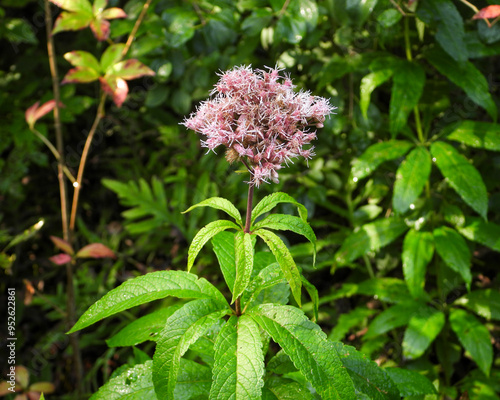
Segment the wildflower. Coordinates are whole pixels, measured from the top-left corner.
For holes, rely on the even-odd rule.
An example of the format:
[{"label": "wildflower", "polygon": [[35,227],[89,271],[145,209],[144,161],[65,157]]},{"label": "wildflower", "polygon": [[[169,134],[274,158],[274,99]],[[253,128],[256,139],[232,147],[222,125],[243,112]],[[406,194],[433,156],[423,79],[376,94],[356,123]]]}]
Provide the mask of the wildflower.
[{"label": "wildflower", "polygon": [[213,152],[220,144],[226,147],[226,159],[231,163],[239,159],[245,164],[252,175],[251,184],[258,186],[263,182],[278,182],[278,172],[284,164],[293,163],[292,159],[302,157],[309,160],[314,154],[314,147],[303,148],[316,138],[316,131],[310,128],[321,128],[326,117],[335,109],[327,99],[313,95],[305,91],[295,92],[291,79],[287,76],[280,74],[282,69],[268,67],[268,71],[260,70],[253,70],[248,66],[239,66],[223,73],[211,93],[212,98],[201,103],[195,112],[182,123],[187,127],[207,137],[200,143]]}]

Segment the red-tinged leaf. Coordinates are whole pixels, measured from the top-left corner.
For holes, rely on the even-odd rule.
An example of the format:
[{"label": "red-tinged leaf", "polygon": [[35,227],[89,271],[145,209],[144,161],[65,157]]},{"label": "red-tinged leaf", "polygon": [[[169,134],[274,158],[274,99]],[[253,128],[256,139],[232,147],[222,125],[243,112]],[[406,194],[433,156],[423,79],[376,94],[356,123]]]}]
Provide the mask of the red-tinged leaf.
[{"label": "red-tinged leaf", "polygon": [[78,67],[70,70],[65,76],[61,84],[72,83],[88,83],[99,79],[100,74],[92,68],[84,67]]},{"label": "red-tinged leaf", "polygon": [[73,258],[69,255],[64,253],[60,253],[49,258],[50,261],[57,265],[63,265],[69,263],[72,259]]},{"label": "red-tinged leaf", "polygon": [[15,369],[15,381],[20,384],[23,388],[27,388],[29,383],[29,373],[26,367],[22,366],[16,366]]},{"label": "red-tinged leaf", "polygon": [[38,394],[43,392],[45,394],[50,394],[54,392],[55,390],[55,386],[53,383],[47,382],[38,382],[33,384],[27,389],[31,392],[37,392]]},{"label": "red-tinged leaf", "polygon": [[65,10],[77,13],[83,13],[92,14],[92,6],[88,0],[50,0],[52,3]]},{"label": "red-tinged leaf", "polygon": [[500,16],[500,5],[491,5],[482,9],[476,14],[473,17],[473,19],[489,19],[496,18]]},{"label": "red-tinged leaf", "polygon": [[94,0],[93,6],[92,7],[94,16],[96,16],[101,13],[107,7],[108,3],[108,1],[106,0]]},{"label": "red-tinged leaf", "polygon": [[101,69],[99,61],[90,53],[85,51],[72,51],[64,54],[64,58],[71,64],[75,67],[87,67],[92,69],[97,72]]},{"label": "red-tinged leaf", "polygon": [[55,34],[62,31],[74,31],[82,29],[87,27],[91,22],[93,18],[91,14],[87,15],[87,14],[76,13],[66,12],[62,12],[56,20],[51,34]]},{"label": "red-tinged leaf", "polygon": [[128,16],[127,15],[123,9],[115,7],[113,7],[102,11],[101,16],[103,18],[108,20],[110,19],[125,18]]},{"label": "red-tinged leaf", "polygon": [[114,101],[117,107],[122,107],[121,106],[125,100],[128,93],[128,86],[125,80],[121,78],[114,76],[106,76],[99,78],[101,86],[104,91],[113,97],[113,101]]},{"label": "red-tinged leaf", "polygon": [[115,63],[121,60],[123,52],[126,44],[120,43],[118,44],[114,44],[108,47],[104,52],[100,60],[101,70],[107,73],[112,74],[112,70],[108,71]]},{"label": "red-tinged leaf", "polygon": [[54,109],[55,105],[55,100],[50,100],[39,107],[39,102],[37,102],[27,109],[25,113],[25,117],[27,124],[32,128],[38,119],[39,119]]},{"label": "red-tinged leaf", "polygon": [[74,251],[70,243],[69,243],[65,240],[58,237],[52,236],[50,236],[51,241],[55,244],[55,246],[67,254],[72,255],[74,254]]},{"label": "red-tinged leaf", "polygon": [[122,61],[116,64],[112,68],[112,74],[116,76],[126,80],[130,80],[138,78],[142,76],[149,75],[155,75],[155,72],[145,65],[136,59],[130,59],[128,60]]},{"label": "red-tinged leaf", "polygon": [[106,246],[100,243],[93,243],[83,247],[77,252],[76,257],[81,258],[117,258],[114,252]]},{"label": "red-tinged leaf", "polygon": [[108,39],[110,32],[110,22],[100,17],[97,18],[91,21],[90,26],[91,29],[93,33],[97,40],[102,41],[104,41]]}]

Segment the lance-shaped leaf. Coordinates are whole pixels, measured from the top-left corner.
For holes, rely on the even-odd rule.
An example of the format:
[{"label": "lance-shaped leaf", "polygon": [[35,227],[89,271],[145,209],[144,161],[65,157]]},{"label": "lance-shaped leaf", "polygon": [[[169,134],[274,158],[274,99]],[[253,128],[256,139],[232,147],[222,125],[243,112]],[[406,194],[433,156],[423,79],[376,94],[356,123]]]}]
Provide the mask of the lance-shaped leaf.
[{"label": "lance-shaped leaf", "polygon": [[38,119],[42,118],[45,115],[52,111],[55,107],[55,100],[49,100],[41,106],[39,106],[40,102],[39,101],[35,103],[25,111],[25,119],[31,130],[33,128]]},{"label": "lance-shaped leaf", "polygon": [[466,120],[457,124],[451,129],[451,133],[447,137],[448,139],[460,142],[475,148],[482,148],[494,151],[500,151],[500,124],[476,121]]},{"label": "lance-shaped leaf", "polygon": [[264,240],[275,257],[281,268],[285,278],[289,284],[295,300],[300,307],[301,304],[301,285],[302,287],[301,275],[288,249],[281,239],[276,234],[264,229],[258,229],[255,233]]},{"label": "lance-shaped leaf", "polygon": [[473,291],[456,300],[454,304],[463,306],[488,320],[500,320],[500,293],[495,289],[486,289],[480,290]]},{"label": "lance-shaped leaf", "polygon": [[458,231],[465,237],[470,240],[484,245],[500,253],[500,225],[490,222],[485,222],[484,220],[477,218],[468,218],[465,226],[457,227]]},{"label": "lance-shaped leaf", "polygon": [[98,321],[115,314],[133,307],[170,296],[181,298],[211,298],[223,304],[226,302],[223,295],[213,285],[203,278],[199,278],[195,275],[184,271],[174,271],[170,270],[153,272],[127,281],[109,292],[103,297],[91,306],[80,318],[69,332],[70,333],[80,330]]},{"label": "lance-shaped leaf", "polygon": [[[206,394],[209,392],[212,379],[211,370],[207,367],[196,362],[183,358],[181,361],[181,366],[178,373],[177,382],[174,393],[174,399],[179,400],[186,400],[202,398],[206,398]],[[140,399],[144,400],[148,399]]]},{"label": "lance-shaped leaf", "polygon": [[365,394],[367,398],[374,400],[385,400],[389,399],[394,400],[401,398],[398,388],[389,377],[385,370],[379,367],[376,363],[372,361],[365,355],[359,352],[353,347],[344,345],[340,342],[331,342],[338,353],[342,362],[353,382],[357,392]]},{"label": "lance-shaped leaf", "polygon": [[172,314],[165,322],[165,327],[158,337],[156,349],[153,359],[153,380],[157,396],[161,399],[174,399],[174,392],[180,366],[180,361],[182,357],[193,343],[197,341],[202,335],[231,310],[223,306],[219,303],[215,302],[211,299],[198,299],[188,303]]},{"label": "lance-shaped leaf", "polygon": [[137,365],[123,372],[119,375],[112,378],[103,385],[89,400],[140,400],[147,399],[156,400],[157,398],[154,389],[152,378],[152,371],[153,361],[149,360],[142,364]]},{"label": "lance-shaped leaf", "polygon": [[60,238],[54,236],[50,236],[51,241],[61,250],[67,254],[72,255],[74,254],[74,251],[70,243]]},{"label": "lance-shaped leaf", "polygon": [[426,53],[426,58],[440,73],[444,75],[456,85],[463,89],[472,101],[486,110],[493,120],[497,120],[497,107],[489,91],[489,85],[485,77],[471,62],[467,61],[463,63],[457,63],[455,60],[439,49],[434,49]]},{"label": "lance-shaped leaf", "polygon": [[370,251],[377,251],[381,248],[387,245],[396,239],[409,228],[403,221],[398,218],[384,218],[368,224],[363,225],[359,230],[353,233],[345,239],[341,247],[335,255],[336,262],[340,265],[348,264]]},{"label": "lance-shaped leaf", "polygon": [[235,248],[234,246],[235,234],[231,232],[223,231],[214,236],[211,241],[213,246],[213,250],[216,255],[218,262],[226,283],[229,288],[234,288],[234,284],[236,275]]},{"label": "lance-shaped leaf", "polygon": [[220,232],[230,229],[241,230],[237,225],[230,221],[224,220],[220,220],[218,221],[214,221],[208,224],[199,231],[193,239],[189,248],[188,253],[188,263],[187,267],[188,271],[190,271],[199,252],[207,242]]},{"label": "lance-shaped leaf", "polygon": [[469,290],[471,285],[472,277],[470,270],[470,265],[471,255],[465,239],[454,230],[448,227],[444,226],[434,230],[433,233],[436,251],[447,265],[456,272],[462,276]]},{"label": "lance-shaped leaf", "polygon": [[111,258],[115,259],[116,257],[115,253],[110,249],[106,246],[100,243],[93,243],[83,247],[83,248],[78,251],[75,257],[80,258],[95,258],[93,259],[102,258]]},{"label": "lance-shaped leaf", "polygon": [[392,76],[394,71],[391,69],[381,69],[373,72],[363,77],[360,84],[360,101],[359,105],[363,116],[366,120],[368,117],[368,109],[370,102],[370,98],[371,94],[375,88],[379,86],[388,80]]},{"label": "lance-shaped leaf", "polygon": [[444,326],[445,322],[445,316],[443,312],[424,305],[417,310],[410,320],[403,339],[403,355],[409,359],[414,359],[422,356],[427,349],[436,338]]},{"label": "lance-shaped leaf", "polygon": [[449,319],[451,327],[456,334],[459,340],[462,345],[486,376],[489,376],[489,374],[493,360],[493,350],[491,342],[491,338],[488,329],[473,315],[462,309],[452,309],[450,313]]},{"label": "lance-shaped leaf", "polygon": [[[289,292],[289,287],[281,269],[278,263],[273,263],[262,269],[252,280],[242,297],[244,303],[251,306],[254,301],[259,301],[259,304],[264,303],[272,303],[285,304],[288,302]],[[268,296],[262,299],[257,296],[264,291],[269,293],[271,298]]]},{"label": "lance-shaped leaf", "polygon": [[248,285],[252,274],[254,258],[254,251],[251,234],[240,231],[235,234],[234,241],[235,257],[236,275],[234,285],[232,299],[231,304],[244,292]]},{"label": "lance-shaped leaf", "polygon": [[438,394],[434,386],[430,380],[416,371],[406,369],[389,367],[384,369],[390,378],[396,385],[400,392],[401,397],[418,396],[429,394]]},{"label": "lance-shaped leaf", "polygon": [[404,213],[410,208],[412,203],[419,197],[429,177],[431,169],[431,157],[428,151],[423,147],[417,147],[410,152],[398,169],[396,175],[396,180],[394,185],[393,204],[394,210],[399,213]]},{"label": "lance-shaped leaf", "polygon": [[411,294],[415,298],[423,298],[425,294],[424,288],[425,282],[426,269],[434,254],[434,241],[431,232],[422,232],[412,229],[407,234],[404,239],[402,256],[403,270],[405,281]]},{"label": "lance-shaped leaf", "polygon": [[425,74],[423,69],[417,64],[405,61],[400,63],[394,73],[392,90],[389,109],[390,131],[393,138],[403,129],[407,122],[408,117],[410,113],[417,104],[422,94],[425,81]]},{"label": "lance-shaped leaf", "polygon": [[286,379],[278,376],[273,376],[266,380],[265,386],[263,392],[262,400],[314,400],[315,398],[310,391],[306,387],[295,381],[290,379]]},{"label": "lance-shaped leaf", "polygon": [[316,237],[313,230],[308,223],[300,218],[294,216],[283,214],[272,214],[257,223],[252,228],[253,231],[262,228],[266,228],[280,230],[288,230],[301,235],[311,242],[313,246],[313,265],[315,264],[316,252]]},{"label": "lance-shaped leaf", "polygon": [[352,381],[345,369],[335,348],[333,343],[329,342],[319,326],[308,320],[302,311],[294,307],[269,304],[262,304],[247,312],[272,338],[292,360],[296,368],[300,370],[324,400],[337,399],[347,400],[356,398]]},{"label": "lance-shaped leaf", "polygon": [[383,334],[393,329],[406,325],[414,314],[419,310],[422,305],[422,303],[414,301],[408,301],[406,302],[397,304],[383,311],[376,317],[373,320],[370,324],[369,328],[364,338],[367,339]]},{"label": "lance-shaped leaf", "polygon": [[189,212],[194,209],[200,207],[210,207],[221,210],[225,212],[229,215],[234,218],[237,223],[242,227],[242,220],[241,215],[237,208],[228,200],[223,198],[217,197],[212,197],[192,206],[182,213],[182,214]]},{"label": "lance-shaped leaf", "polygon": [[377,143],[371,146],[358,158],[353,160],[351,171],[351,179],[355,182],[368,176],[380,166],[383,162],[395,159],[404,156],[413,146],[411,142],[392,140],[389,141]]},{"label": "lance-shaped leaf", "polygon": [[156,341],[158,334],[164,329],[166,320],[177,310],[181,307],[181,304],[177,304],[167,307],[163,307],[131,322],[109,339],[106,342],[109,347],[116,347],[135,346],[149,340]]},{"label": "lance-shaped leaf", "polygon": [[262,341],[259,326],[249,316],[243,315],[238,318],[234,316],[229,319],[220,331],[215,343],[215,361],[213,369],[213,381],[210,391],[210,399],[217,400],[260,400],[264,383],[262,378],[264,373],[264,356],[262,350]]},{"label": "lance-shaped leaf", "polygon": [[287,194],[282,192],[277,192],[263,198],[252,210],[251,223],[252,224],[255,222],[256,218],[265,213],[270,211],[277,205],[281,203],[289,203],[297,206],[299,215],[302,220],[307,221],[307,209],[301,204],[297,202],[294,198]]},{"label": "lance-shaped leaf", "polygon": [[68,263],[71,262],[72,258],[71,255],[65,253],[61,253],[50,257],[49,260],[55,264],[58,265],[63,265]]},{"label": "lance-shaped leaf", "polygon": [[431,144],[431,152],[439,169],[450,185],[459,195],[462,199],[486,220],[487,216],[488,199],[485,185],[480,174],[473,165],[451,145],[441,141]]},{"label": "lance-shaped leaf", "polygon": [[310,296],[313,307],[314,319],[313,321],[317,322],[318,320],[319,300],[319,296],[317,288],[312,284],[303,276],[301,276],[302,282],[303,285],[306,290]]}]

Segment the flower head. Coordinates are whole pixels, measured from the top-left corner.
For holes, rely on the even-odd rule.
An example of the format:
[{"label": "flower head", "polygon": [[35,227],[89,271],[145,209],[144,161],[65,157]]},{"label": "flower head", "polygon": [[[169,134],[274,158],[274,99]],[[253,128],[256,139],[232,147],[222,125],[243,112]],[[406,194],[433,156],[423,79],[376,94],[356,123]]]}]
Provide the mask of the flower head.
[{"label": "flower head", "polygon": [[268,71],[253,70],[248,66],[239,66],[223,73],[211,93],[212,98],[202,103],[183,123],[186,127],[204,135],[206,139],[202,141],[202,145],[213,151],[220,145],[226,146],[226,158],[230,163],[240,159],[248,166],[252,175],[251,183],[258,186],[263,182],[278,182],[278,171],[284,164],[293,163],[292,159],[302,157],[309,160],[314,154],[313,147],[303,148],[316,138],[316,131],[310,127],[322,128],[324,120],[334,109],[327,99],[312,95],[308,92],[302,91],[295,92],[291,79],[287,76],[280,74],[282,70],[268,67]]}]

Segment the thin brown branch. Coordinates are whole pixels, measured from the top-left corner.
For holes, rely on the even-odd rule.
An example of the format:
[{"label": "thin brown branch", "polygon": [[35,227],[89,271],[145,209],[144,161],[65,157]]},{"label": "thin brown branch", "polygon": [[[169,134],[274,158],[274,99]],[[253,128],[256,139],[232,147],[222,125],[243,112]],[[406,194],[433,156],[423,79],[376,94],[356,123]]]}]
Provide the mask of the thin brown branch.
[{"label": "thin brown branch", "polygon": [[136,35],[139,28],[145,16],[152,1],[153,0],[147,0],[143,7],[139,16],[137,19],[135,24],[128,38],[124,48],[122,52],[122,57],[124,57],[128,52]]}]

